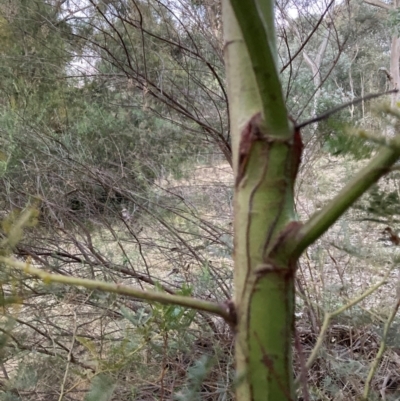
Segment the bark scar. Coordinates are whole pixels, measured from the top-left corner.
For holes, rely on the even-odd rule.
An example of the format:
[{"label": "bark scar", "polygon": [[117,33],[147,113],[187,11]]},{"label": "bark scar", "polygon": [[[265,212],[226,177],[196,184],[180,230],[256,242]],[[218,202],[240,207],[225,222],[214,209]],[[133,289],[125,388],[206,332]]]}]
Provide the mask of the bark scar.
[{"label": "bark scar", "polygon": [[285,244],[288,240],[294,238],[302,227],[303,223],[299,221],[292,221],[286,225],[281,232],[276,240],[276,241],[271,252],[271,255],[276,254]]},{"label": "bark scar", "polygon": [[229,319],[227,320],[226,321],[234,331],[236,330],[237,320],[237,313],[235,304],[233,300],[231,299],[227,300],[221,305],[225,308],[229,315]]},{"label": "bark scar", "polygon": [[261,140],[265,140],[265,135],[262,129],[262,117],[260,112],[258,112],[250,118],[250,119],[246,124],[241,133],[241,137],[239,147],[239,156],[238,171],[236,179],[236,187],[241,182],[245,175],[245,171],[248,163],[252,147],[255,142]]},{"label": "bark scar", "polygon": [[294,275],[297,269],[297,259],[293,259],[289,257],[286,269],[277,265],[274,261],[278,253],[282,252],[282,249],[285,252],[284,248],[287,242],[288,241],[294,238],[303,225],[300,221],[292,221],[284,228],[277,238],[273,247],[270,253],[264,256],[264,262],[254,271],[258,277],[262,277],[268,274],[275,273],[288,277],[290,277]]},{"label": "bark scar", "polygon": [[304,146],[301,135],[300,130],[301,129],[296,128],[294,132],[293,142],[292,159],[292,169],[291,173],[292,185],[294,186],[297,176],[302,160],[302,154]]}]

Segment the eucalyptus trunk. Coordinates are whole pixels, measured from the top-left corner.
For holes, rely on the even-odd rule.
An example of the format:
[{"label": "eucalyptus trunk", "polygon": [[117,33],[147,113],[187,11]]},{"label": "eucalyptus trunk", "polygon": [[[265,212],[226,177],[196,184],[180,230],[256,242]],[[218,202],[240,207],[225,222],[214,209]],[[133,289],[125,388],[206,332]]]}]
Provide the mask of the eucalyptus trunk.
[{"label": "eucalyptus trunk", "polygon": [[277,68],[273,0],[223,0],[223,14],[226,70],[232,135],[232,146],[235,181],[234,213],[234,239],[235,289],[234,302],[236,338],[235,351],[237,377],[236,384],[237,401],[286,401],[295,399],[294,378],[291,352],[294,327],[294,282],[298,258],[303,251],[318,238],[375,182],[382,176],[397,159],[400,151],[400,143],[397,138],[382,148],[368,165],[358,173],[330,203],[303,225],[297,221],[294,209],[294,185],[301,158],[302,144],[300,133],[288,117]]},{"label": "eucalyptus trunk", "polygon": [[[385,73],[390,83],[392,89],[400,90],[400,37],[396,31],[392,36],[390,55],[390,72],[385,67],[381,67],[379,70]],[[379,0],[363,0],[367,4],[387,10],[391,13],[394,14],[399,12],[400,2],[399,0],[393,0],[390,2],[386,2]],[[400,97],[400,92],[392,93],[392,107],[398,107],[398,101]]]},{"label": "eucalyptus trunk", "polygon": [[267,25],[268,35],[264,34],[266,43],[254,43],[265,56],[268,69],[262,74],[266,82],[259,82],[254,73],[247,46],[229,0],[224,0],[225,57],[230,105],[233,157],[235,177],[235,216],[234,221],[235,243],[235,272],[236,340],[237,397],[239,401],[249,400],[293,400],[293,376],[291,351],[294,317],[294,278],[296,261],[285,248],[280,246],[285,235],[295,231],[296,223],[291,223],[295,220],[293,190],[302,142],[295,140],[294,129],[288,118],[275,62],[276,56],[273,17],[273,1],[263,1],[260,10]]}]

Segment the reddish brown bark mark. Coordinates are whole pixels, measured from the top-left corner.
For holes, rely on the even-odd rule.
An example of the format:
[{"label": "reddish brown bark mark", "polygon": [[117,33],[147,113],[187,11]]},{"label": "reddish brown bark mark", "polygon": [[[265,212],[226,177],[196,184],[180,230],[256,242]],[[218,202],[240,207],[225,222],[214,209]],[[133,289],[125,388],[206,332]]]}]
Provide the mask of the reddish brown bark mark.
[{"label": "reddish brown bark mark", "polygon": [[301,162],[302,154],[304,145],[301,136],[300,129],[296,128],[295,128],[293,144],[292,166],[292,170],[291,175],[293,185],[294,185]]},{"label": "reddish brown bark mark", "polygon": [[229,315],[229,319],[227,320],[226,321],[234,331],[236,330],[237,320],[237,316],[236,307],[234,302],[232,299],[228,299],[230,300],[227,300],[222,304],[224,308],[228,311]]},{"label": "reddish brown bark mark", "polygon": [[256,141],[266,138],[262,131],[261,126],[262,120],[261,113],[258,113],[251,117],[251,118],[243,129],[241,133],[241,137],[239,147],[239,155],[238,172],[236,180],[236,185],[238,185],[243,178],[245,174],[246,167],[248,162],[252,146]]},{"label": "reddish brown bark mark", "polygon": [[[262,128],[262,117],[260,112],[251,117],[250,119],[242,130],[239,148],[239,163],[238,172],[236,180],[236,185],[238,185],[243,178],[245,174],[246,167],[248,163],[252,146],[253,146],[254,142],[267,139],[266,134]],[[293,186],[301,163],[301,159],[304,145],[303,144],[301,136],[300,129],[296,127],[293,136],[291,170],[291,176],[292,184]]]},{"label": "reddish brown bark mark", "polygon": [[288,240],[294,238],[299,230],[300,230],[303,224],[299,221],[291,221],[291,222],[287,224],[279,235],[271,252],[271,255],[276,254],[285,244]]},{"label": "reddish brown bark mark", "polygon": [[[264,364],[270,373],[268,379],[270,382],[273,380],[277,383],[287,398],[288,401],[293,401],[293,398],[292,398],[290,393],[277,373],[274,366],[274,362],[273,358],[269,355],[261,344],[261,342],[257,335],[255,335],[260,346],[262,354],[261,362]],[[291,339],[288,339],[288,343],[290,343]]]}]

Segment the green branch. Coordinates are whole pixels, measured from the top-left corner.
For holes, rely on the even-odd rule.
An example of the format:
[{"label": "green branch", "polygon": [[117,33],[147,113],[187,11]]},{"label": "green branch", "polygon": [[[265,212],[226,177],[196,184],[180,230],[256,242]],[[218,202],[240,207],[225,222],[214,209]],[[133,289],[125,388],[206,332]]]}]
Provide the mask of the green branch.
[{"label": "green branch", "polygon": [[150,302],[158,302],[164,304],[173,304],[197,310],[209,312],[223,317],[226,321],[230,321],[231,317],[227,308],[222,305],[211,302],[193,298],[192,297],[175,295],[160,292],[150,291],[144,291],[123,285],[94,280],[79,278],[57,274],[53,274],[31,266],[27,263],[20,262],[10,258],[0,257],[0,262],[4,263],[9,266],[17,269],[27,274],[40,278],[43,282],[48,283],[52,282],[65,284],[73,286],[78,286],[93,290],[96,290],[123,295],[134,298],[146,300]]},{"label": "green branch", "polygon": [[297,235],[297,243],[295,248],[294,255],[299,255],[310,245],[329,229],[344,212],[380,178],[388,172],[393,164],[397,161],[400,155],[400,149],[398,146],[390,148],[386,147],[382,148],[376,156],[340,191],[338,195],[331,200],[331,202],[309,219],[299,231]]},{"label": "green branch", "polygon": [[283,96],[278,71],[276,65],[275,32],[274,28],[273,11],[274,3],[271,1],[258,4],[257,0],[230,0],[233,9],[240,27],[249,55],[261,98],[266,127],[271,137],[287,138],[290,134],[288,119],[285,102]]}]

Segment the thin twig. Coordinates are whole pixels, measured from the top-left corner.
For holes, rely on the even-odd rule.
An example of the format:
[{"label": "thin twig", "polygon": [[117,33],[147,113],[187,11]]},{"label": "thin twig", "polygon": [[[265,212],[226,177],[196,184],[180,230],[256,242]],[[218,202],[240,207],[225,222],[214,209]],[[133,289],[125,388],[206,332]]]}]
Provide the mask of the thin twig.
[{"label": "thin twig", "polygon": [[353,105],[379,97],[390,94],[396,93],[399,91],[396,89],[385,92],[382,92],[368,95],[348,102],[338,106],[320,115],[304,121],[295,125],[295,129],[300,129],[308,125],[324,120],[328,118],[332,115],[342,110],[343,109]]},{"label": "thin twig", "polygon": [[[367,297],[375,292],[378,288],[387,283],[387,280],[392,270],[388,270],[383,280],[379,282],[359,296],[355,298],[343,306],[330,313],[326,313],[324,319],[321,330],[319,334],[315,345],[305,365],[306,370],[310,368],[317,357],[320,350],[323,344],[327,330],[328,330],[331,319],[349,309],[357,304]],[[300,375],[295,381],[295,385],[298,386],[303,375]]]},{"label": "thin twig", "polygon": [[383,334],[379,349],[377,354],[373,361],[372,361],[364,389],[363,400],[367,401],[371,387],[371,384],[374,376],[385,351],[386,347],[386,343],[388,335],[389,330],[394,319],[397,313],[400,306],[400,298],[398,298],[396,304],[388,318],[384,326]]},{"label": "thin twig", "polygon": [[64,394],[65,385],[68,377],[69,368],[71,363],[72,357],[72,353],[76,337],[77,327],[77,317],[75,309],[73,312],[74,316],[74,328],[71,345],[70,344],[70,349],[67,358],[67,363],[60,389],[60,395],[58,401],[62,401]]}]

